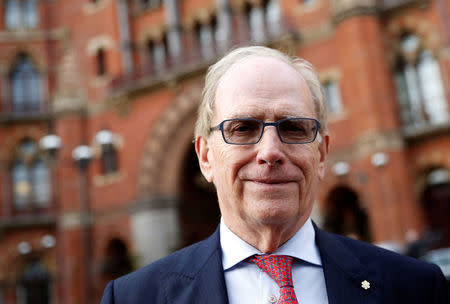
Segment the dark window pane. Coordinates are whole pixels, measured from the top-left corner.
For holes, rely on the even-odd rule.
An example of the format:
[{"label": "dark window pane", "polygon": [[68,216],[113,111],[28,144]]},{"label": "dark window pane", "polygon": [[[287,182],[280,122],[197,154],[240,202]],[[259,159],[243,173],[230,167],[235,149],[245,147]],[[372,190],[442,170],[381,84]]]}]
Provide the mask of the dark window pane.
[{"label": "dark window pane", "polygon": [[21,56],[17,64],[11,74],[11,85],[12,89],[11,96],[14,110],[19,112],[29,110],[35,110],[39,109],[39,104],[42,99],[41,92],[41,78],[36,68],[27,56]]},{"label": "dark window pane", "polygon": [[21,279],[21,285],[19,298],[23,299],[21,303],[32,304],[46,304],[50,303],[49,291],[49,287],[50,283],[49,276],[47,272],[44,268],[40,261],[37,259],[30,262],[25,271]]},{"label": "dark window pane", "polygon": [[6,2],[5,15],[5,19],[6,27],[10,29],[14,29],[19,28],[21,20],[21,13],[20,6],[18,0],[9,0]]},{"label": "dark window pane", "polygon": [[32,191],[31,186],[29,180],[29,173],[26,167],[22,161],[16,160],[13,166],[12,171],[13,188],[15,208],[18,210],[23,210],[26,206],[28,202]]},{"label": "dark window pane", "polygon": [[98,76],[102,76],[106,75],[107,71],[106,66],[106,54],[104,50],[103,49],[99,49],[97,52],[97,74]]},{"label": "dark window pane", "polygon": [[103,174],[106,174],[115,172],[118,170],[117,157],[117,153],[114,147],[108,147],[103,151],[101,160],[102,162],[102,170]]},{"label": "dark window pane", "polygon": [[32,168],[32,174],[31,178],[32,186],[34,197],[34,202],[36,206],[42,208],[47,207],[49,203],[51,198],[50,173],[48,168],[44,161],[37,159]]},{"label": "dark window pane", "polygon": [[37,26],[38,22],[38,12],[36,4],[36,0],[25,0],[23,3],[23,8],[24,26],[28,28],[34,28]]}]

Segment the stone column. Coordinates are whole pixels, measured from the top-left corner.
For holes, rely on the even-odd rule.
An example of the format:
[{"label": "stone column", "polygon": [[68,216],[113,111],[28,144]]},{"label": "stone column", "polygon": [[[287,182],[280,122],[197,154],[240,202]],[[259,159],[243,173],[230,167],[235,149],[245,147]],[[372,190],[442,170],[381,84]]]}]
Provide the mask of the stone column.
[{"label": "stone column", "polygon": [[229,0],[216,0],[217,12],[217,28],[216,39],[218,47],[218,52],[224,52],[231,46],[232,28],[232,18],[231,9],[230,5]]},{"label": "stone column", "polygon": [[179,62],[181,59],[182,50],[181,35],[181,26],[178,22],[181,20],[180,15],[179,4],[177,0],[164,0],[165,14],[168,27],[167,37],[168,39],[168,44],[169,52],[170,56],[174,62]]},{"label": "stone column", "polygon": [[281,20],[281,10],[279,0],[270,0],[267,6],[266,19],[266,25],[268,34],[273,37],[279,35],[281,32],[282,27]]},{"label": "stone column", "polygon": [[129,9],[127,0],[119,0],[117,3],[117,14],[119,29],[119,39],[121,54],[122,63],[125,76],[126,75],[130,75],[134,72],[134,67],[132,55],[131,40],[130,34],[129,17]]},{"label": "stone column", "polygon": [[[408,162],[404,144],[391,144],[387,134],[391,133],[396,134],[403,140],[400,133],[401,124],[399,122],[397,100],[394,85],[394,77],[392,69],[389,64],[383,41],[383,35],[381,23],[377,15],[378,5],[376,0],[332,0],[333,15],[336,26],[336,52],[340,70],[342,77],[341,90],[344,106],[348,111],[348,127],[353,129],[355,134],[354,144],[359,147],[359,142],[370,134],[377,135],[377,142],[372,145],[367,153],[372,154],[383,152],[393,159],[386,167],[373,174],[368,181],[367,192],[370,224],[374,242],[402,242],[406,231],[414,228],[416,210],[418,205],[410,190],[413,189],[407,166]],[[376,143],[388,142],[381,152]]]},{"label": "stone column", "polygon": [[136,253],[138,257],[138,266],[141,267],[167,255],[176,250],[179,244],[179,227],[177,209],[178,199],[173,197],[157,197],[150,198],[145,202],[140,202],[133,206],[131,217],[131,232]]}]

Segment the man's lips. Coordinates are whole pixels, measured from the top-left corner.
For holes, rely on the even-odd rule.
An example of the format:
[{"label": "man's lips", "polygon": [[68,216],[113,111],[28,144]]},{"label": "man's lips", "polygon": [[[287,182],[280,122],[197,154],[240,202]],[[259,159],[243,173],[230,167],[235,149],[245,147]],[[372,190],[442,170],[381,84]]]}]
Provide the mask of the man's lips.
[{"label": "man's lips", "polygon": [[293,179],[279,179],[269,178],[265,178],[261,179],[260,178],[256,179],[247,179],[247,181],[263,184],[275,184],[273,185],[280,184],[285,184],[295,182]]}]

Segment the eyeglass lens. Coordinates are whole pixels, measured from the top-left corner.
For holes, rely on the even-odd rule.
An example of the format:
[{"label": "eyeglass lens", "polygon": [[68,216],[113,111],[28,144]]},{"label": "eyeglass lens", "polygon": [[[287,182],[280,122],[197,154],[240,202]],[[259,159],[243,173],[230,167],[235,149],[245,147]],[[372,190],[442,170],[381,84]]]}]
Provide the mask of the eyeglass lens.
[{"label": "eyeglass lens", "polygon": [[[247,119],[234,119],[232,120],[224,121],[223,126],[223,134],[227,143],[244,144],[254,144],[258,142],[262,135],[263,129],[263,122],[259,120]],[[312,141],[315,137],[317,132],[317,125],[315,120],[298,118],[293,118],[291,119],[285,119],[278,122],[278,131],[282,141],[286,143],[304,143]]]}]

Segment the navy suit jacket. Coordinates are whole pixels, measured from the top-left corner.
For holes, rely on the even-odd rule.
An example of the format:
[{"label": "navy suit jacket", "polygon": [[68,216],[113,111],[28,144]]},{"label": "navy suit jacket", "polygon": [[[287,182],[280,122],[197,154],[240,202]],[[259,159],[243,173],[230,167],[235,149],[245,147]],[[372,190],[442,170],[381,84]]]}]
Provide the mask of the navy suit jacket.
[{"label": "navy suit jacket", "polygon": [[[368,244],[325,232],[316,228],[316,240],[321,256],[329,304],[368,303],[449,304],[447,283],[441,271],[437,266],[397,254]],[[106,287],[101,304],[183,303],[227,304],[228,300],[222,263],[222,255],[220,245],[219,228],[215,233],[207,239],[176,252],[141,269],[111,282]],[[362,288],[361,283],[365,280],[371,284],[369,289]]]}]

